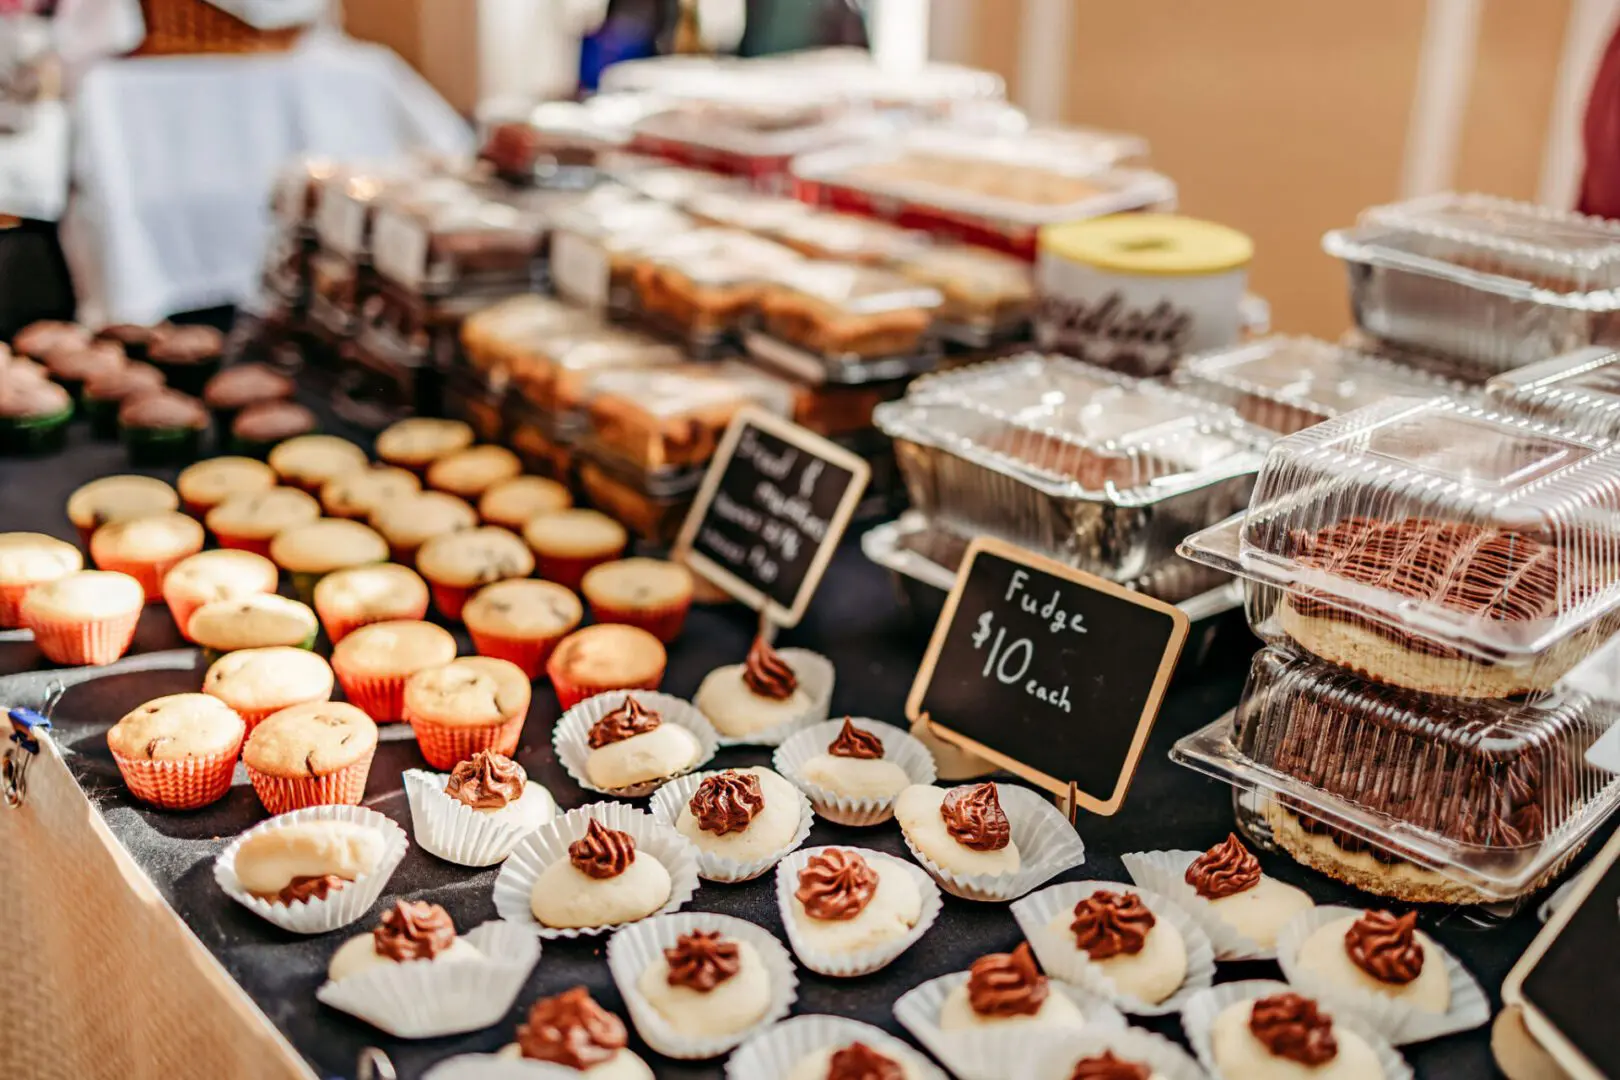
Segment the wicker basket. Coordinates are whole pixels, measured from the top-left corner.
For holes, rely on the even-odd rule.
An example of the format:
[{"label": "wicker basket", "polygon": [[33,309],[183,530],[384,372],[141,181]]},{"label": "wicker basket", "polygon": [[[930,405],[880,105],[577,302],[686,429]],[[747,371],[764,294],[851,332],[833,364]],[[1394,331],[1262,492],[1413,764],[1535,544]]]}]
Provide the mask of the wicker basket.
[{"label": "wicker basket", "polygon": [[269,31],[259,30],[204,0],[140,0],[148,35],[133,55],[218,54],[241,54],[286,51],[297,42],[304,28],[298,27]]}]

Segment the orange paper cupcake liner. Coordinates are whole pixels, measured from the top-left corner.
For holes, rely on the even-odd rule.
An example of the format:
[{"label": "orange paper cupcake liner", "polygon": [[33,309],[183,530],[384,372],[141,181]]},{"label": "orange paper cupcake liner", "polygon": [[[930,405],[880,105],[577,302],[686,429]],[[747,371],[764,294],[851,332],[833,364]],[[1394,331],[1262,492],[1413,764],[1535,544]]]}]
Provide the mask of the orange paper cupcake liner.
[{"label": "orange paper cupcake liner", "polygon": [[672,642],[681,632],[691,607],[689,598],[678,604],[655,608],[643,607],[622,607],[591,601],[590,608],[595,622],[631,625],[648,631],[665,644]]},{"label": "orange paper cupcake liner", "polygon": [[169,571],[183,559],[197,551],[189,551],[176,557],[159,560],[123,560],[110,558],[96,560],[98,569],[125,573],[139,581],[144,591],[147,604],[155,604],[163,601],[162,583]]},{"label": "orange paper cupcake liner", "polygon": [[434,768],[447,771],[483,750],[491,750],[510,757],[516,753],[526,718],[526,711],[497,724],[471,727],[446,724],[426,720],[408,713],[406,718],[413,728],[423,757]]},{"label": "orange paper cupcake liner", "polygon": [[247,765],[246,770],[258,798],[268,813],[275,815],[318,805],[358,805],[362,800],[375,750],[352,764],[325,776],[288,778],[274,776]]},{"label": "orange paper cupcake liner", "polygon": [[0,629],[9,629],[22,627],[21,604],[25,594],[38,582],[27,582],[23,583],[0,583]]},{"label": "orange paper cupcake liner", "polygon": [[123,756],[115,752],[113,756],[127,787],[136,798],[166,810],[186,810],[199,808],[218,801],[228,793],[241,745],[239,741],[229,752],[209,757],[169,761],[153,761]]},{"label": "orange paper cupcake liner", "polygon": [[402,546],[390,543],[389,547],[390,553],[390,561],[415,569],[416,565],[416,557],[421,545]]},{"label": "orange paper cupcake liner", "polygon": [[543,579],[563,585],[578,592],[584,575],[595,566],[618,559],[623,551],[623,547],[614,551],[591,556],[561,556],[537,553],[536,558],[539,575]]},{"label": "orange paper cupcake liner", "polygon": [[248,551],[268,558],[270,553],[270,546],[273,538],[244,537],[225,533],[215,532],[216,540],[221,548]]},{"label": "orange paper cupcake liner", "polygon": [[127,614],[92,621],[32,619],[27,625],[33,632],[36,646],[53,663],[72,666],[108,664],[122,657],[132,642],[141,613],[137,610]]},{"label": "orange paper cupcake liner", "polygon": [[463,587],[444,585],[430,581],[429,583],[434,605],[443,617],[449,620],[459,622],[462,617],[462,610],[475,591],[475,587]]},{"label": "orange paper cupcake liner", "polygon": [[317,615],[331,642],[335,644],[350,633],[363,626],[382,621],[397,620],[421,620],[427,615],[428,605],[426,599],[411,608],[380,614],[371,614],[356,616],[341,616],[324,608],[317,600],[315,606]]},{"label": "orange paper cupcake liner", "polygon": [[189,500],[182,500],[182,511],[202,523],[207,514],[218,503],[205,504]]},{"label": "orange paper cupcake liner", "polygon": [[404,713],[403,704],[404,688],[412,672],[376,676],[355,674],[336,667],[335,672],[349,702],[358,707],[379,724],[402,721]]},{"label": "orange paper cupcake liner", "polygon": [[621,690],[657,690],[663,678],[666,665],[660,664],[655,674],[645,680],[629,682],[617,681],[610,684],[593,683],[570,679],[553,664],[548,662],[548,672],[559,700],[561,709],[565,712],[580,702],[602,693]]},{"label": "orange paper cupcake liner", "polygon": [[546,669],[550,656],[567,632],[541,638],[519,638],[494,634],[474,632],[468,629],[476,653],[481,656],[506,660],[518,666],[533,681],[549,676]]}]

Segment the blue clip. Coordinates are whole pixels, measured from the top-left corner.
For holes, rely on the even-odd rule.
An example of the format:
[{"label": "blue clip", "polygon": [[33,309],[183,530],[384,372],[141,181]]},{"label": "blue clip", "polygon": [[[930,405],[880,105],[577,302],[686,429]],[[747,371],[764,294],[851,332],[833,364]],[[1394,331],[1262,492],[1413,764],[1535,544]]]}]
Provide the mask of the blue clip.
[{"label": "blue clip", "polygon": [[36,732],[48,732],[53,729],[51,723],[46,717],[31,709],[20,707],[13,707],[7,713],[12,730],[10,740],[30,754],[37,754],[39,750],[38,740],[34,737]]}]

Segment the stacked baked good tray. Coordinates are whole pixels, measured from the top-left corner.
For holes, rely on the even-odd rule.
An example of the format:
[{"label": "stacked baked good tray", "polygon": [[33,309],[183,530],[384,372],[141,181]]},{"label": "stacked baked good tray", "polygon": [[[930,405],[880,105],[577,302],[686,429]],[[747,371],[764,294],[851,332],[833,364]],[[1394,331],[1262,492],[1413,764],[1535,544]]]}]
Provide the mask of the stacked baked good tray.
[{"label": "stacked baked good tray", "polygon": [[1607,440],[1468,401],[1389,399],[1281,439],[1267,453],[1248,511],[1186,540],[1187,557],[1245,578],[1248,623],[1269,647],[1255,661],[1237,711],[1177,744],[1175,759],[1236,786],[1242,825],[1250,836],[1342,881],[1399,900],[1478,904],[1526,897],[1557,874],[1620,800],[1620,780],[1586,763],[1583,754],[1616,717],[1612,706],[1567,689],[1560,681],[1620,628],[1620,536],[1616,533],[1620,449]]}]

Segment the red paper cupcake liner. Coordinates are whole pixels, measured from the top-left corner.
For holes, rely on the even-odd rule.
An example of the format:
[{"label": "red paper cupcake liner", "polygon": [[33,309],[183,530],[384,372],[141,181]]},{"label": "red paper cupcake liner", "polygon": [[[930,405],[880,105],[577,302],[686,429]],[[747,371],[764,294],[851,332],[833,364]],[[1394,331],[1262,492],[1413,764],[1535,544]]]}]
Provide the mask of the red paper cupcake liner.
[{"label": "red paper cupcake liner", "polygon": [[169,571],[183,559],[197,551],[188,551],[178,556],[159,560],[129,560],[111,559],[97,560],[98,569],[125,573],[139,581],[144,591],[147,604],[155,604],[163,601],[162,583]]},{"label": "red paper cupcake liner", "polygon": [[620,558],[623,548],[610,552],[586,557],[560,556],[538,553],[536,557],[539,576],[546,580],[555,582],[578,592],[584,575],[595,566]]},{"label": "red paper cupcake liner", "polygon": [[416,569],[416,557],[421,545],[402,546],[390,543],[389,547],[390,553],[390,561],[400,564],[412,569]]},{"label": "red paper cupcake liner", "polygon": [[216,532],[215,536],[220,548],[248,551],[268,558],[270,553],[270,546],[273,538],[243,537],[225,533]]},{"label": "red paper cupcake liner", "polygon": [[362,800],[375,750],[352,764],[325,776],[291,778],[277,777],[246,765],[248,776],[261,803],[269,814],[275,815],[318,805],[358,805]]},{"label": "red paper cupcake liner", "polygon": [[132,642],[141,613],[138,609],[131,613],[95,620],[52,620],[35,618],[26,623],[33,632],[36,646],[50,660],[59,664],[75,666],[108,664],[122,657]]},{"label": "red paper cupcake liner", "polygon": [[453,725],[429,721],[407,713],[406,718],[413,728],[423,757],[434,768],[447,771],[483,750],[491,750],[510,757],[517,749],[527,715],[526,711],[497,724],[471,727]]},{"label": "red paper cupcake liner", "polygon": [[0,629],[10,629],[22,627],[21,603],[26,593],[38,582],[27,582],[23,583],[0,583]]},{"label": "red paper cupcake liner", "polygon": [[567,678],[554,664],[548,662],[547,669],[560,703],[561,709],[565,712],[580,702],[598,694],[621,690],[657,690],[663,678],[665,665],[661,663],[655,675],[643,681],[627,682],[614,682],[610,684],[589,683]]},{"label": "red paper cupcake liner", "polygon": [[239,740],[229,752],[209,757],[169,761],[155,761],[126,757],[115,752],[113,756],[127,787],[136,798],[167,810],[186,810],[199,808],[218,801],[228,793],[241,745]]},{"label": "red paper cupcake liner", "polygon": [[665,644],[672,642],[681,632],[691,607],[691,601],[689,597],[680,603],[657,608],[639,607],[622,607],[591,602],[590,607],[595,622],[631,625],[648,631]]},{"label": "red paper cupcake liner", "polygon": [[316,612],[330,640],[335,644],[350,633],[363,626],[382,621],[397,620],[421,620],[427,615],[428,603],[426,599],[409,609],[401,609],[393,612],[355,616],[341,616],[323,608],[317,599],[315,606]]},{"label": "red paper cupcake liner", "polygon": [[378,724],[400,722],[404,717],[403,699],[405,686],[412,672],[376,676],[345,672],[340,665],[335,672],[348,700],[367,714]]},{"label": "red paper cupcake liner", "polygon": [[549,676],[546,669],[548,660],[557,646],[570,630],[552,636],[540,638],[518,638],[486,633],[474,632],[468,629],[476,653],[482,656],[506,660],[518,666],[533,681]]},{"label": "red paper cupcake liner", "polygon": [[202,523],[207,514],[218,503],[204,504],[189,500],[182,500],[182,511]]},{"label": "red paper cupcake liner", "polygon": [[476,587],[463,587],[444,585],[429,581],[434,606],[444,618],[457,622],[461,621],[463,608],[476,590]]}]

